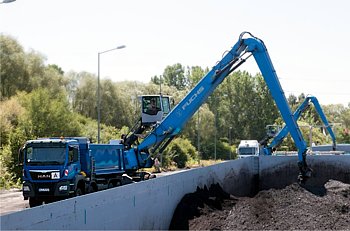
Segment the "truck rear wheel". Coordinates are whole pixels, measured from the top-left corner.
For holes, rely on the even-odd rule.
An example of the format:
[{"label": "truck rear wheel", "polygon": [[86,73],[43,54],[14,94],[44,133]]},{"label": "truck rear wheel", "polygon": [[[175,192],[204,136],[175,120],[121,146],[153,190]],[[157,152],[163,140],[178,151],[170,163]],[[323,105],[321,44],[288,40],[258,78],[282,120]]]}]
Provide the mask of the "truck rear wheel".
[{"label": "truck rear wheel", "polygon": [[98,191],[97,185],[93,184],[90,184],[88,187],[88,193],[93,193],[97,191]]},{"label": "truck rear wheel", "polygon": [[43,201],[35,198],[30,197],[29,200],[29,204],[31,208],[34,207],[41,205],[42,205]]}]

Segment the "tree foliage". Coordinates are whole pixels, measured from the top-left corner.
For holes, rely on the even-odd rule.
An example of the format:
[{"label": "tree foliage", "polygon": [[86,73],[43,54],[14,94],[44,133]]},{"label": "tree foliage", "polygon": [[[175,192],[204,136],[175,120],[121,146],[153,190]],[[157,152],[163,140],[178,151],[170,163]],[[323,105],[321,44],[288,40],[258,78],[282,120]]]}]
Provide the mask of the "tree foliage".
[{"label": "tree foliage", "polygon": [[167,66],[164,71],[163,73],[164,83],[169,86],[173,86],[177,88],[179,90],[185,90],[188,85],[188,80],[185,75],[184,72],[184,67],[179,63],[178,63],[171,66]]},{"label": "tree foliage", "polygon": [[180,138],[176,138],[166,149],[163,154],[164,154],[165,159],[164,157],[163,165],[168,166],[173,162],[175,163],[177,167],[182,168],[186,167],[186,163],[190,161],[191,160],[198,160],[198,155],[197,155],[195,147],[192,145],[188,139]]},{"label": "tree foliage", "polygon": [[21,90],[26,90],[27,85],[29,81],[29,74],[26,67],[26,56],[24,52],[23,47],[13,38],[9,36],[0,35],[0,59],[1,93],[0,91],[1,100],[6,99],[16,94],[16,91]]},{"label": "tree foliage", "polygon": [[26,130],[31,132],[29,135],[36,137],[48,137],[71,136],[75,136],[79,135],[78,125],[76,122],[74,113],[72,112],[67,98],[64,92],[54,93],[47,89],[39,88],[35,90],[28,94],[22,95],[21,99],[23,108],[26,108],[25,120],[31,122],[26,124],[27,128]]}]

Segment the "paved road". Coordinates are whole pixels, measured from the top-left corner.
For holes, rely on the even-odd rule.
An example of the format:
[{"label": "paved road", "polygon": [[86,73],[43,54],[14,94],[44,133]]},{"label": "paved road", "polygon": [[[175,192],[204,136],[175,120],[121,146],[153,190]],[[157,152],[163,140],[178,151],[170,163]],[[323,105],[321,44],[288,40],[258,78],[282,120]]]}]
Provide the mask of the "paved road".
[{"label": "paved road", "polygon": [[24,210],[25,208],[29,208],[29,204],[28,200],[24,200],[22,194],[22,192],[18,189],[13,189],[9,190],[0,190],[0,216],[3,215],[14,212]]}]

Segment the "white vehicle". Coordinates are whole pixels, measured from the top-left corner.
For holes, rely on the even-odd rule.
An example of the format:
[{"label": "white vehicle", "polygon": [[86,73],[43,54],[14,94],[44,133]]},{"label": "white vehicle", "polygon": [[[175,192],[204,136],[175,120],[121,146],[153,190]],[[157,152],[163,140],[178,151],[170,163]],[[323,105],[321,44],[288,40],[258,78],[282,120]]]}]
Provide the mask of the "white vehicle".
[{"label": "white vehicle", "polygon": [[238,158],[250,157],[251,156],[258,156],[260,152],[260,149],[259,144],[257,140],[241,140],[241,141],[237,149],[237,152]]}]

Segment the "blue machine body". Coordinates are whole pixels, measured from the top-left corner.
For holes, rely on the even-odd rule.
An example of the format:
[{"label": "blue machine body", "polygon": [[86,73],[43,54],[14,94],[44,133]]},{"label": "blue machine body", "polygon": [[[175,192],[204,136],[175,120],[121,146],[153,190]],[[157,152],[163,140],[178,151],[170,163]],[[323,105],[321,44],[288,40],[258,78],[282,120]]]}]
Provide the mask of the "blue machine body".
[{"label": "blue machine body", "polygon": [[119,144],[120,145],[104,144],[90,144],[89,147],[90,156],[93,158],[94,168],[94,174],[96,174],[96,176],[110,174],[117,174],[124,173],[124,166],[123,149],[123,145]]}]

